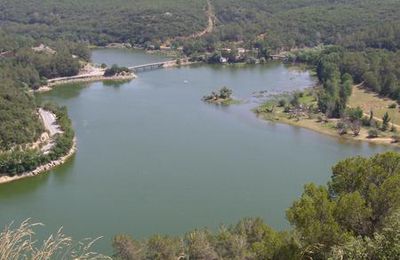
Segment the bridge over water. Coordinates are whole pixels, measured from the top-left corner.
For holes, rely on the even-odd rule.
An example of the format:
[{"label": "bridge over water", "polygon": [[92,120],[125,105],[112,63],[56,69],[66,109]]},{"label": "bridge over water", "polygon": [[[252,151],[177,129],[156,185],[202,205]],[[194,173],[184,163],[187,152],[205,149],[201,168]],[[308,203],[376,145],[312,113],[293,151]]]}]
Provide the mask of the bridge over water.
[{"label": "bridge over water", "polygon": [[142,71],[151,70],[162,68],[175,66],[181,64],[187,63],[189,62],[188,59],[183,59],[181,60],[172,60],[159,62],[144,64],[128,67],[131,71],[136,72]]}]

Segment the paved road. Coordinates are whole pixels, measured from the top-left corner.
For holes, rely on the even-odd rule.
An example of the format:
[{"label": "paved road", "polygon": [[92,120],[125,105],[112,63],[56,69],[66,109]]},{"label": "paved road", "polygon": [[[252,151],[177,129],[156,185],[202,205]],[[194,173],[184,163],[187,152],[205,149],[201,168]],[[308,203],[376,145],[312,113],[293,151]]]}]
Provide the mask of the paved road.
[{"label": "paved road", "polygon": [[43,122],[46,129],[49,133],[50,137],[54,136],[55,134],[62,133],[62,132],[59,126],[56,121],[56,116],[52,113],[48,111],[44,110],[40,108],[39,111],[39,113],[41,117]]}]

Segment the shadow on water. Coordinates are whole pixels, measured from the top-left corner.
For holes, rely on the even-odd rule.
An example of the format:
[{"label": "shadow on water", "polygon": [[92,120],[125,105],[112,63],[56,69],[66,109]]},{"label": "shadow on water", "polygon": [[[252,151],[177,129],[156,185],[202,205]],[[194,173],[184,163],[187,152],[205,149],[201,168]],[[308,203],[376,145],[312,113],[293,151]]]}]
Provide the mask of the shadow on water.
[{"label": "shadow on water", "polygon": [[30,194],[41,188],[49,182],[50,177],[48,173],[46,173],[33,177],[28,178],[5,184],[0,186],[0,201],[4,200],[5,201],[12,199],[17,199],[20,197],[24,197],[28,194]]},{"label": "shadow on water", "polygon": [[103,86],[108,87],[118,88],[125,84],[129,82],[131,80],[112,81],[114,80],[104,80],[106,81],[101,81],[103,82]]},{"label": "shadow on water", "polygon": [[0,201],[3,200],[17,199],[20,197],[26,197],[26,195],[32,194],[45,186],[54,182],[58,184],[66,183],[71,176],[69,174],[74,167],[75,155],[73,155],[66,163],[55,168],[49,171],[34,177],[31,177],[13,182],[4,185],[0,185]]},{"label": "shadow on water", "polygon": [[86,88],[92,84],[90,83],[72,83],[70,84],[64,84],[59,86],[55,86],[51,91],[40,93],[35,94],[38,99],[39,102],[45,101],[49,98],[56,98],[61,100],[65,100],[74,99],[80,96],[82,92],[82,90]]}]

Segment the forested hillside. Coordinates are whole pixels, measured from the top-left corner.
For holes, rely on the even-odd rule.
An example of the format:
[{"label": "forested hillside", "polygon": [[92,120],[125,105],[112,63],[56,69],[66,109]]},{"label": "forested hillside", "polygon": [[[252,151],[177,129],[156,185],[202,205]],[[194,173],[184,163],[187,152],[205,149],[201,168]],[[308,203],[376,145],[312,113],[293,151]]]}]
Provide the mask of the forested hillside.
[{"label": "forested hillside", "polygon": [[[77,41],[86,41],[92,44],[103,45],[112,42],[129,42],[133,44],[141,44],[162,42],[177,36],[187,36],[204,29],[208,23],[205,11],[207,4],[206,0],[187,1],[183,0],[116,0],[112,1],[104,0],[88,0],[84,1],[68,0],[64,1],[58,0],[51,1],[31,0],[0,0],[0,25],[8,31],[30,35],[35,38],[46,37],[54,39],[61,36]],[[214,43],[220,41],[252,41],[264,35],[272,48],[291,47],[312,46],[319,43],[343,43],[352,44],[349,37],[356,33],[360,39],[367,37],[369,27],[375,27],[386,22],[396,25],[400,20],[400,2],[396,0],[285,0],[251,0],[247,1],[235,0],[211,0],[215,13],[216,27],[213,33],[206,37],[208,43]]]},{"label": "forested hillside", "polygon": [[2,27],[13,32],[26,34],[36,38],[41,37],[48,37],[54,39],[60,37],[65,37],[77,41],[86,41],[92,44],[101,45],[112,42],[127,42],[144,44],[149,41],[164,40],[170,37],[189,35],[196,31],[202,30],[207,25],[207,19],[205,15],[206,1],[202,0],[189,1],[183,0],[91,0],[80,1],[74,0],[63,1],[59,0],[49,1],[37,0],[0,0],[0,22]]},{"label": "forested hillside", "polygon": [[[28,92],[29,89],[35,89],[46,82],[47,79],[62,76],[75,75],[81,66],[79,60],[85,60],[89,59],[89,53],[87,48],[83,45],[70,42],[62,42],[58,41],[54,42],[46,41],[51,47],[42,51],[32,48],[40,43],[31,39],[21,36],[11,36],[0,31],[0,138],[0,152],[11,148],[17,145],[30,143],[37,140],[43,131],[43,127],[39,119],[37,112],[37,105],[33,95]],[[74,54],[76,58],[72,58]]]},{"label": "forested hillside", "polygon": [[221,40],[244,40],[247,38],[253,38],[257,35],[264,34],[268,38],[277,46],[288,46],[290,47],[306,45],[311,46],[320,43],[337,43],[341,42],[343,38],[360,30],[386,22],[390,22],[397,23],[400,19],[400,2],[395,0],[385,0],[381,1],[369,0],[282,0],[252,0],[248,1],[232,0],[217,0],[212,2],[214,3],[219,23],[218,35]]}]

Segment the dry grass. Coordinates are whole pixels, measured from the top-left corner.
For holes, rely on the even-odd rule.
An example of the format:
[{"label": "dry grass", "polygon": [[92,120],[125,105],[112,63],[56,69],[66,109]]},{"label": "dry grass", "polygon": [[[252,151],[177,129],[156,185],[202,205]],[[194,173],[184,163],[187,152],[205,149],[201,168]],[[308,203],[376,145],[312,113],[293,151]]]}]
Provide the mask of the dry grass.
[{"label": "dry grass", "polygon": [[112,258],[90,251],[92,245],[100,238],[94,239],[85,239],[81,241],[75,242],[72,238],[65,235],[60,228],[57,232],[41,243],[35,240],[35,234],[34,229],[39,226],[44,226],[40,223],[31,223],[29,219],[24,221],[19,226],[14,227],[13,223],[5,227],[3,231],[0,234],[0,260],[6,260],[29,259],[35,260],[52,259],[77,259],[81,260],[98,259],[110,259]]},{"label": "dry grass", "polygon": [[381,119],[387,111],[393,123],[399,125],[400,123],[400,112],[399,108],[389,109],[389,105],[396,103],[396,101],[386,98],[379,97],[377,94],[364,89],[359,86],[354,86],[353,91],[348,103],[350,107],[360,107],[367,115],[372,110],[376,118]]}]

